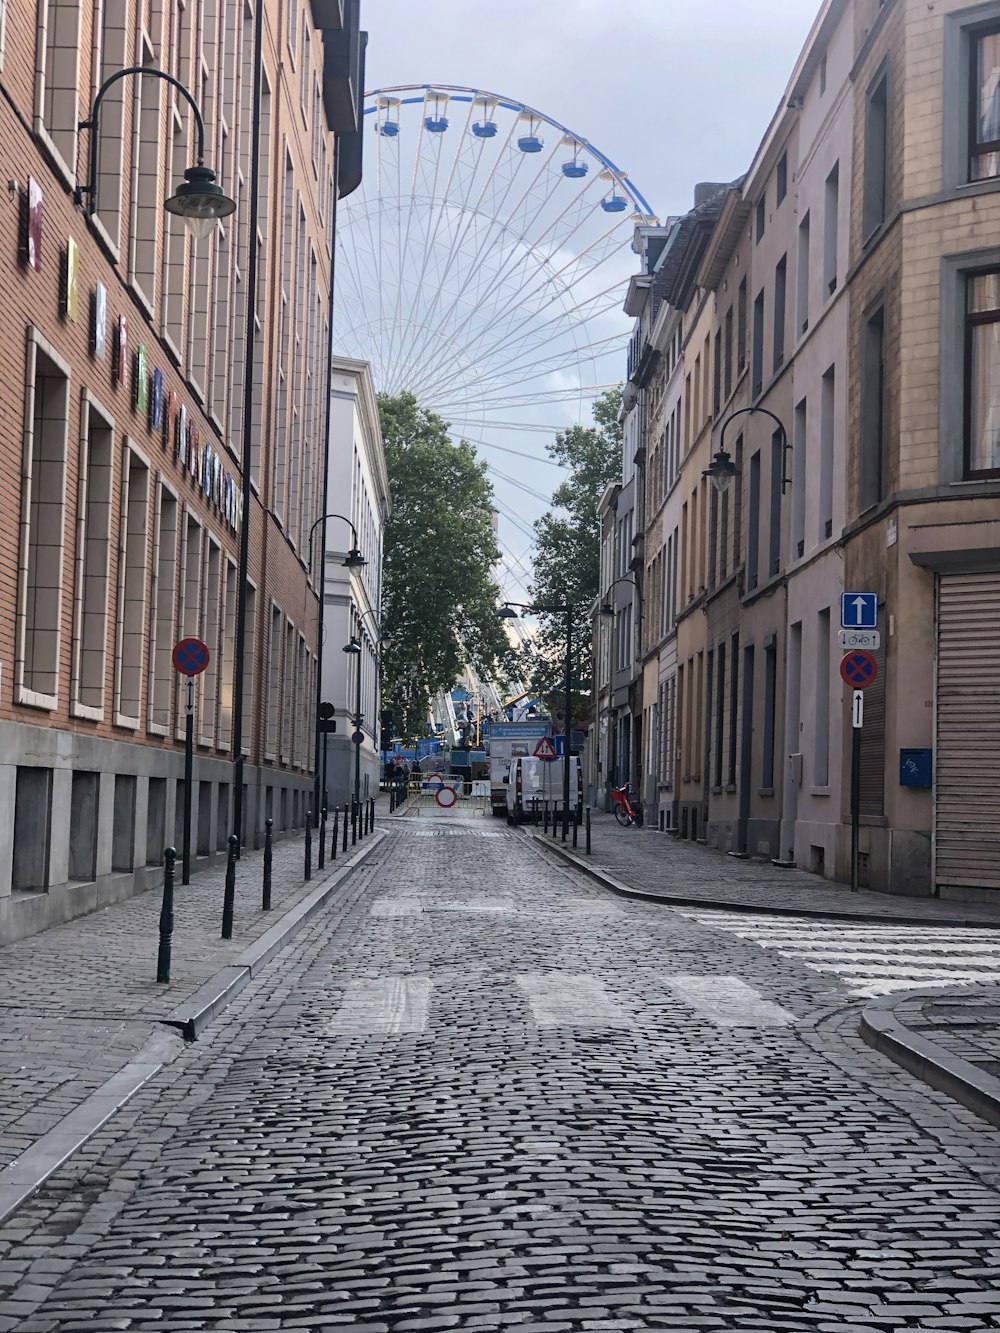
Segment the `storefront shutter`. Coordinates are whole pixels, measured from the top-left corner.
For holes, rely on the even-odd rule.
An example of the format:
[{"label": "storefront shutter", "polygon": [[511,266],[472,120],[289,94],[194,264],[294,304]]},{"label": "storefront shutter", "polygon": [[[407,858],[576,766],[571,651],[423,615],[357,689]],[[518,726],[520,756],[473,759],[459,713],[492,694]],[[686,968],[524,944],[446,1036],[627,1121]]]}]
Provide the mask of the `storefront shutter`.
[{"label": "storefront shutter", "polygon": [[989,889],[1000,889],[1000,573],[940,575],[938,583],[937,675],[935,779],[935,882],[940,886]]}]

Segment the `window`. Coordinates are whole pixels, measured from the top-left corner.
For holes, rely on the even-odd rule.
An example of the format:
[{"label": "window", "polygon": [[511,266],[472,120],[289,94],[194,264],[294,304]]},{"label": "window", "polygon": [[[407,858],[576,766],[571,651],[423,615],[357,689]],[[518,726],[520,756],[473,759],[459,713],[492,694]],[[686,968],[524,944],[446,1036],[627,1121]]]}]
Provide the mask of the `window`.
[{"label": "window", "polygon": [[969,121],[970,127],[968,180],[973,181],[1000,176],[1000,25],[995,25],[989,29],[972,33],[970,39],[971,63]]},{"label": "window", "polygon": [[732,392],[733,382],[733,309],[731,305],[726,313],[724,325],[723,370],[723,400],[727,402]]},{"label": "window", "polygon": [[783,255],[775,270],[773,343],[773,368],[776,374],[783,364],[784,356],[787,262],[787,257]]},{"label": "window", "polygon": [[748,530],[747,565],[747,591],[753,591],[758,585],[759,539],[761,460],[759,451],[753,454],[750,465]]},{"label": "window", "polygon": [[713,375],[713,416],[718,417],[721,408],[722,390],[722,330],[717,330],[715,336]]},{"label": "window", "polygon": [[245,608],[243,632],[243,692],[242,703],[243,725],[243,753],[249,753],[249,740],[253,727],[253,713],[254,679],[256,660],[254,648],[256,631],[256,588],[248,582],[245,591]]},{"label": "window", "polygon": [[775,731],[776,717],[776,675],[777,659],[775,639],[771,634],[764,642],[765,656],[764,704],[762,759],[762,787],[767,791],[772,791],[774,786]]},{"label": "window", "polygon": [[171,659],[174,637],[177,585],[178,504],[176,497],[160,482],[153,568],[155,576],[153,633],[150,653],[149,712],[150,725],[165,733],[169,726],[171,690],[174,674]]},{"label": "window", "polygon": [[[139,77],[134,80],[136,124],[132,187],[130,278],[151,311],[154,299],[157,262],[157,236],[162,211],[160,202],[162,169],[160,160],[162,79],[153,77]],[[144,33],[141,40],[142,64],[151,68],[157,65],[155,51]]]},{"label": "window", "polygon": [[[237,588],[237,572],[235,564],[227,559],[225,563],[223,589],[223,617],[220,650],[222,660],[220,664],[220,709],[218,747],[227,750],[231,748],[233,739],[233,706],[235,679],[236,608]],[[245,669],[252,669],[252,663],[245,663]]]},{"label": "window", "polygon": [[777,164],[776,171],[776,206],[780,206],[787,193],[787,153],[783,153]]},{"label": "window", "polygon": [[[290,305],[292,293],[295,235],[294,190],[294,173],[291,160],[286,149],[283,191],[282,245],[281,256],[278,331],[278,374],[274,431],[274,449],[273,508],[280,520],[285,521],[286,492],[288,464],[288,429],[291,363]],[[286,526],[291,527],[290,517]]]},{"label": "window", "polygon": [[860,440],[859,505],[862,511],[882,500],[885,490],[885,308],[881,306],[866,318],[863,331]]},{"label": "window", "polygon": [[725,692],[726,676],[726,648],[724,643],[717,648],[717,672],[714,765],[713,783],[716,788],[721,788],[723,768],[724,723],[726,696]]},{"label": "window", "polygon": [[737,331],[737,375],[741,374],[745,368],[746,363],[747,306],[748,302],[747,281],[745,277],[741,281],[738,293]]},{"label": "window", "polygon": [[[97,151],[97,170],[95,211],[115,251],[120,243],[121,188],[123,161],[125,95],[127,80],[121,80],[108,90],[102,101],[100,115],[100,138],[96,145],[91,141],[91,151]],[[129,63],[126,59],[131,33],[128,22],[127,0],[106,0],[101,14],[100,51],[100,76],[102,81]],[[148,79],[144,82],[162,82]]]},{"label": "window", "polygon": [[736,470],[734,489],[733,514],[733,566],[735,570],[739,564],[742,553],[742,513],[743,491],[743,438],[742,433],[737,439],[734,459]]},{"label": "window", "polygon": [[201,637],[209,648],[209,664],[201,676],[202,688],[200,694],[199,740],[202,745],[215,744],[220,680],[220,608],[222,555],[219,545],[209,536],[207,543],[207,553],[203,591],[203,630]]},{"label": "window", "polygon": [[806,451],[807,421],[807,401],[804,397],[795,407],[793,429],[791,536],[791,547],[792,559],[801,558],[804,553]]},{"label": "window", "polygon": [[737,723],[738,701],[738,659],[739,633],[732,635],[731,641],[730,658],[731,665],[729,691],[729,739],[727,773],[727,784],[731,787],[736,786],[737,764]]},{"label": "window", "polygon": [[808,330],[809,322],[810,243],[810,215],[807,211],[799,226],[796,283],[797,287],[796,304],[796,330],[799,337]]},{"label": "window", "polygon": [[823,270],[824,292],[824,301],[836,291],[838,279],[838,229],[839,207],[839,161],[832,169],[825,182],[824,199],[824,265]]},{"label": "window", "polygon": [[1000,473],[1000,269],[984,273],[971,274],[966,278],[965,436],[964,475],[970,477]]},{"label": "window", "polygon": [[[186,519],[183,554],[182,599],[179,629],[179,637],[201,637],[201,579],[203,552],[202,547],[202,531],[198,522],[189,514]],[[178,677],[177,687],[178,695],[178,719],[183,718],[186,701],[186,689],[183,681]]]},{"label": "window", "polygon": [[886,209],[888,134],[888,73],[884,70],[870,87],[866,98],[865,121],[865,146],[863,192],[863,238],[867,239],[885,221]]},{"label": "window", "polygon": [[45,47],[43,71],[38,90],[36,127],[52,146],[70,176],[74,176],[76,171],[78,132],[78,82],[80,58],[80,23],[82,6],[78,0],[48,0],[41,6],[40,22],[43,26]]},{"label": "window", "polygon": [[816,666],[816,687],[813,786],[827,786],[829,781],[829,728],[830,716],[831,624],[830,608],[817,612],[817,637],[815,658]]},{"label": "window", "polygon": [[822,541],[832,536],[833,524],[834,428],[835,395],[836,385],[835,365],[831,365],[823,375],[821,391],[820,443],[819,510],[818,540]]},{"label": "window", "polygon": [[[187,281],[188,231],[183,219],[164,212],[164,265],[162,293],[163,331],[179,357],[184,346],[185,314],[185,297],[188,285]],[[186,103],[174,95],[168,118],[169,150],[169,179],[172,185],[183,178],[183,172],[189,164],[187,122],[190,113]]]},{"label": "window", "polygon": [[775,576],[780,570],[781,508],[783,472],[784,468],[784,451],[782,431],[774,430],[771,440],[769,524],[769,576]]},{"label": "window", "polygon": [[19,688],[17,702],[49,707],[55,705],[59,672],[59,661],[69,389],[68,368],[43,346],[34,331],[29,329],[22,491],[22,542],[20,559],[16,678]]},{"label": "window", "polygon": [[280,609],[272,603],[268,649],[268,664],[265,757],[273,760],[277,758],[278,746],[278,721],[280,713],[281,653],[282,643],[282,615]]},{"label": "window", "polygon": [[121,533],[119,556],[116,710],[118,724],[138,726],[141,709],[141,691],[146,632],[146,587],[148,528],[149,469],[144,459],[130,448],[125,447],[123,463]]},{"label": "window", "polygon": [[254,324],[254,363],[253,396],[250,428],[252,433],[250,463],[251,478],[259,484],[261,457],[261,440],[264,404],[265,380],[265,341],[263,335],[263,322],[267,308],[268,240],[270,233],[271,132],[272,106],[270,87],[267,82],[266,71],[261,71],[260,140],[258,167],[257,265],[256,305]]},{"label": "window", "polygon": [[764,292],[762,288],[755,299],[753,313],[753,341],[752,393],[755,398],[762,390],[763,376],[764,304]]},{"label": "window", "polygon": [[81,469],[78,518],[75,659],[73,671],[74,711],[85,711],[85,715],[100,717],[104,702],[110,554],[113,432],[109,420],[85,397],[83,412],[84,437],[81,443]]},{"label": "window", "polygon": [[765,230],[766,208],[765,196],[763,194],[756,204],[755,219],[755,243],[759,243],[763,237]]}]

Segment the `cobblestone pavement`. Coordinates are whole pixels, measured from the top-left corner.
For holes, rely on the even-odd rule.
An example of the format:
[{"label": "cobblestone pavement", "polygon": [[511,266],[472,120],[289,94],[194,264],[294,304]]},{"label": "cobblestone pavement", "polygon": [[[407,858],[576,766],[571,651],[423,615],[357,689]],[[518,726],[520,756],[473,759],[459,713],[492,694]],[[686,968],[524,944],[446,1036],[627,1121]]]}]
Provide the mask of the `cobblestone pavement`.
[{"label": "cobblestone pavement", "polygon": [[236,1000],[223,1019],[136,1095],[0,1232],[0,1331],[353,1329],[360,1333],[458,1329],[584,1330],[972,1330],[1000,1328],[1000,1134],[862,1045],[850,981],[661,905],[617,899],[518,834],[480,820],[417,833],[401,820],[337,898]]},{"label": "cobblestone pavement", "polygon": [[926,898],[912,898],[863,890],[851,894],[849,886],[794,868],[780,868],[765,860],[742,860],[704,846],[649,829],[621,829],[610,815],[593,811],[592,864],[643,892],[677,895],[708,905],[721,900],[750,908],[759,907],[792,911],[813,910],[848,913],[859,918],[889,914],[903,920],[926,921],[931,924],[964,920],[1000,926],[1000,904],[970,904]]},{"label": "cobblestone pavement", "polygon": [[893,1014],[906,1028],[928,1038],[949,1053],[984,1069],[995,1077],[1000,1077],[1000,985],[989,987],[977,987],[969,991],[905,999],[893,1007]]},{"label": "cobblestone pavement", "polygon": [[0,1168],[10,1162],[133,1057],[159,1022],[212,974],[233,960],[315,885],[303,882],[304,856],[301,836],[276,844],[273,855],[274,894],[271,913],[260,910],[262,852],[244,852],[238,868],[234,936],[228,943],[220,938],[225,864],[196,873],[188,886],[176,885],[171,983],[159,986],[155,981],[161,889],[151,889],[135,897],[0,949],[0,973],[4,980],[0,1006]]}]

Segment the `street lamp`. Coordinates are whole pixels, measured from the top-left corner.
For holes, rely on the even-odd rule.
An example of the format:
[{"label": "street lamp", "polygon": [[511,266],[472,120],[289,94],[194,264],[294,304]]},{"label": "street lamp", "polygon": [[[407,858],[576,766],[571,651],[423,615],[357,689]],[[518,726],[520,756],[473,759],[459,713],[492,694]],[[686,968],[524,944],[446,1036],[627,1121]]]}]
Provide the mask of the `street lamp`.
[{"label": "street lamp", "polygon": [[[615,635],[615,607],[608,601],[603,601],[598,610],[598,615],[611,620],[611,657],[609,673],[608,711],[609,721],[613,722],[614,709],[615,678],[617,671]],[[638,625],[641,645],[642,626],[644,621],[644,602],[641,587],[634,575],[623,575],[611,581],[606,589],[608,594],[617,584],[626,583],[632,585],[638,604]],[[612,725],[610,729],[610,736],[613,758],[609,765],[609,785],[613,785],[617,776],[616,772],[618,752],[616,727]]]},{"label": "street lamp", "polygon": [[323,515],[314,522],[310,528],[308,536],[308,546],[307,569],[311,571],[312,565],[313,541],[315,530],[329,518],[337,518],[347,523],[351,530],[354,545],[347,553],[341,565],[349,569],[360,569],[368,563],[359,547],[358,537],[356,528],[352,521],[344,515],[332,512]]},{"label": "street lamp", "polygon": [[725,436],[727,427],[736,417],[747,414],[760,413],[767,416],[775,422],[779,433],[782,452],[782,466],[781,493],[784,494],[792,479],[786,475],[785,464],[790,447],[784,424],[772,411],[762,407],[749,407],[735,410],[722,423],[720,434],[720,446],[708,468],[702,471],[703,477],[709,478],[720,493],[724,493],[739,471],[725,448]]},{"label": "street lamp", "polygon": [[355,749],[355,769],[352,811],[352,842],[356,842],[358,813],[360,798],[360,751],[362,736],[360,729],[362,721],[361,704],[361,663],[362,643],[353,634],[349,642],[343,649],[344,653],[356,656],[356,685],[355,714],[353,719],[354,731],[352,738]]},{"label": "street lamp", "polygon": [[566,842],[569,819],[571,740],[572,728],[572,705],[571,701],[572,663],[573,607],[570,603],[548,606],[507,602],[497,611],[501,619],[518,619],[518,610],[547,614],[564,614],[566,639],[565,658],[565,735],[563,773],[563,796],[564,810],[563,841]]},{"label": "street lamp", "polygon": [[200,109],[189,91],[173,76],[162,70],[147,66],[133,66],[115,72],[98,88],[89,119],[79,123],[79,131],[87,130],[89,134],[89,163],[87,185],[77,185],[74,197],[79,206],[86,194],[89,214],[94,214],[96,203],[97,169],[101,103],[109,88],[119,80],[129,75],[158,77],[177,89],[190,105],[195,119],[197,135],[197,162],[184,171],[184,181],[164,203],[165,210],[182,219],[197,240],[207,237],[217,221],[236,212],[235,200],[226,195],[216,180],[214,170],[204,165],[204,123]]}]

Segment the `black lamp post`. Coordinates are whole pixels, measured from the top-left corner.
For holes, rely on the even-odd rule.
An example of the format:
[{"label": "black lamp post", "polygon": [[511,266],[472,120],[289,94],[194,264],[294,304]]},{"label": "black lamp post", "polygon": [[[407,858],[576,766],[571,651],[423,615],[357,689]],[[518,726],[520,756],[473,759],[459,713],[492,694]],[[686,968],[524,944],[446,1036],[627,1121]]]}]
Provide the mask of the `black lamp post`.
[{"label": "black lamp post", "polygon": [[785,463],[790,446],[784,424],[772,411],[762,407],[750,407],[735,410],[722,423],[720,434],[720,446],[708,468],[703,471],[702,475],[710,479],[720,493],[724,493],[738,471],[730,455],[725,449],[725,436],[727,428],[735,418],[745,414],[760,413],[769,417],[776,425],[780,434],[783,461],[782,466],[781,493],[784,494],[791,480],[786,474]]},{"label": "black lamp post", "polygon": [[80,123],[79,129],[89,131],[89,164],[87,184],[76,186],[75,201],[81,205],[86,194],[89,213],[94,214],[96,205],[97,169],[101,103],[110,87],[125,76],[149,76],[162,79],[178,90],[191,106],[197,129],[197,163],[184,171],[184,181],[164,203],[165,210],[183,219],[195,237],[201,239],[210,235],[215,222],[235,212],[236,201],[226,195],[215,179],[215,172],[204,164],[204,124],[201,112],[191,93],[173,76],[162,70],[148,66],[133,66],[115,72],[104,81],[96,94],[89,119]]},{"label": "black lamp post", "polygon": [[361,707],[362,698],[361,665],[362,643],[353,635],[349,642],[343,649],[344,653],[356,656],[356,682],[355,711],[353,723],[355,729],[352,738],[355,750],[354,779],[352,814],[352,827],[356,830],[360,800],[360,751],[362,738],[361,725],[363,718]]},{"label": "black lamp post", "polygon": [[573,606],[568,604],[544,606],[507,602],[497,612],[502,619],[518,619],[517,610],[524,610],[536,613],[565,615],[565,741],[563,762],[564,842],[569,820],[571,741],[572,727],[572,705],[571,701],[572,667]]},{"label": "black lamp post", "polygon": [[[598,614],[611,620],[611,659],[609,677],[609,719],[612,723],[611,736],[613,760],[609,765],[610,771],[608,780],[609,786],[615,783],[618,751],[617,740],[617,728],[613,725],[614,711],[615,678],[617,670],[616,646],[614,633],[615,617],[616,613],[613,605],[606,601],[600,605]],[[644,604],[642,591],[638,582],[633,575],[623,575],[608,583],[607,593],[618,584],[627,583],[633,587],[638,604],[638,628],[641,642],[642,627],[644,619]]]}]

